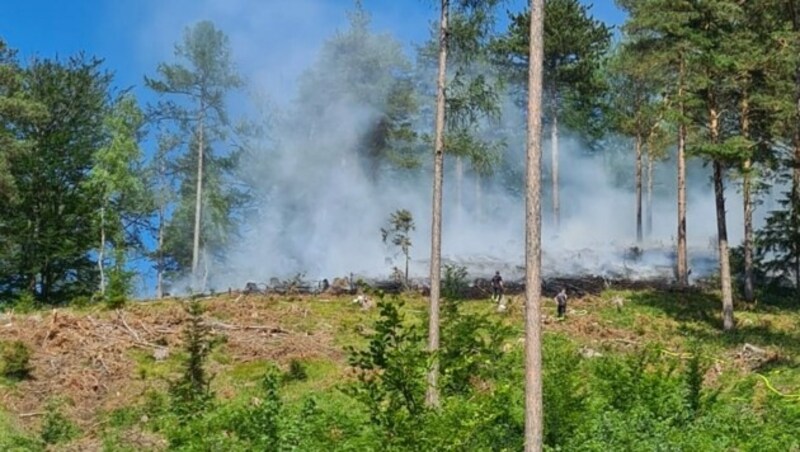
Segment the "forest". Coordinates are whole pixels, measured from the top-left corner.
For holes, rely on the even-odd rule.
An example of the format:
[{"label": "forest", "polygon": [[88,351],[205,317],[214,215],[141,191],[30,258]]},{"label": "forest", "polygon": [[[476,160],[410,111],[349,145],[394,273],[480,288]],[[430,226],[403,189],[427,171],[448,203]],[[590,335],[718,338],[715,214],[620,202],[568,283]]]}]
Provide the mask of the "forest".
[{"label": "forest", "polygon": [[[617,26],[596,19],[591,3],[577,0],[533,0],[525,8],[504,0],[440,0],[426,40],[408,43],[376,27],[367,5],[355,0],[340,28],[315,49],[313,63],[293,82],[289,101],[277,102],[243,71],[228,31],[208,19],[186,25],[170,57],[140,77],[137,87],[121,86],[101,55],[19,56],[14,44],[0,36],[0,426],[0,447],[11,450],[800,450],[800,2],[796,0],[615,0],[625,20]],[[488,302],[488,280],[502,270],[507,292],[500,306]],[[563,287],[570,294],[567,318],[555,315],[551,297]]]}]

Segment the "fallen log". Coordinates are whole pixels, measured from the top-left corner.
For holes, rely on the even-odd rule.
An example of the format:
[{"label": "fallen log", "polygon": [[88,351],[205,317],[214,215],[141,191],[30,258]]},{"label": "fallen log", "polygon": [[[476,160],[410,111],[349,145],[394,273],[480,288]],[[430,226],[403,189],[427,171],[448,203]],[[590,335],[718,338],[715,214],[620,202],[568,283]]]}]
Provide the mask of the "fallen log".
[{"label": "fallen log", "polygon": [[291,332],[280,327],[260,325],[232,325],[217,321],[205,322],[209,327],[221,330],[227,330],[231,331],[236,330],[254,330],[265,331],[276,334],[291,334]]}]

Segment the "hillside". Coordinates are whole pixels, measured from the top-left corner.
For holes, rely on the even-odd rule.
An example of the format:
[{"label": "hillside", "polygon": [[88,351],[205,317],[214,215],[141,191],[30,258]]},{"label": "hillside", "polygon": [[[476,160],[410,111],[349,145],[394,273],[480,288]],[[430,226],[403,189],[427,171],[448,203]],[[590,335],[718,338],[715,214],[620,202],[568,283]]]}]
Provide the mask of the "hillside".
[{"label": "hillside", "polygon": [[[0,422],[0,443],[36,445],[19,438],[39,438],[46,415],[57,408],[77,430],[70,440],[60,443],[57,449],[88,450],[123,447],[151,450],[165,449],[168,443],[144,408],[156,394],[165,394],[169,382],[179,377],[184,357],[182,333],[187,315],[180,300],[132,303],[120,310],[62,308],[23,314],[8,312],[0,316],[0,342],[23,341],[31,351],[29,377],[0,380],[0,397],[4,412]],[[556,320],[553,302],[547,302],[542,315],[547,339],[565,339],[585,363],[604,356],[634,356],[646,349],[655,350],[660,359],[682,367],[695,353],[704,355],[702,387],[707,394],[716,393],[722,399],[747,394],[746,404],[756,407],[774,403],[800,407],[800,312],[767,306],[738,307],[736,333],[721,334],[717,296],[701,292],[635,291],[608,291],[570,302],[568,319]],[[342,403],[341,383],[356,379],[347,362],[347,346],[363,347],[366,343],[363,334],[373,332],[378,309],[362,310],[350,297],[234,295],[203,299],[205,325],[210,327],[212,349],[207,362],[213,390],[222,405],[250,394],[273,362],[285,373],[293,364],[307,373],[306,381],[286,380],[280,391],[290,404],[312,394],[320,398],[320,405]],[[512,329],[500,352],[509,355],[522,347],[521,298],[513,295],[509,311],[497,314],[488,300],[462,302],[462,311],[499,319]],[[413,295],[405,298],[402,311],[412,323],[424,316],[425,300]]]}]

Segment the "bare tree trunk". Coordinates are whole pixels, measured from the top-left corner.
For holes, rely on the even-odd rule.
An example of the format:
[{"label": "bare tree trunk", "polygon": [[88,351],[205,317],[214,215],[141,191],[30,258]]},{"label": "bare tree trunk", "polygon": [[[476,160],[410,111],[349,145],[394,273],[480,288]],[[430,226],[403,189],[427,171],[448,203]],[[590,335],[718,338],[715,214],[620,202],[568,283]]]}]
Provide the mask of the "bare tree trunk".
[{"label": "bare tree trunk", "polygon": [[721,163],[715,159],[713,164],[714,168],[714,178],[717,220],[718,228],[718,239],[720,266],[720,273],[723,309],[723,329],[728,332],[734,328],[734,320],[731,277],[725,213],[724,184],[723,186],[723,171]]},{"label": "bare tree trunk", "polygon": [[742,192],[743,200],[744,222],[744,247],[743,251],[744,265],[744,299],[748,302],[752,302],[755,298],[754,292],[753,249],[753,207],[751,197],[751,161],[748,157],[743,164],[743,187]]},{"label": "bare tree trunk", "polygon": [[[439,37],[439,58],[436,108],[433,191],[431,240],[430,279],[430,303],[428,349],[434,355],[439,349],[439,315],[441,264],[442,189],[443,181],[445,108],[445,94],[449,0],[441,0],[441,11]],[[426,396],[426,405],[430,407],[439,407],[438,374],[438,359],[434,358],[428,376]]]},{"label": "bare tree trunk", "polygon": [[409,286],[409,263],[410,257],[408,253],[406,251],[405,256],[405,271],[404,275],[405,279],[405,285],[407,289]]},{"label": "bare tree trunk", "polygon": [[192,258],[192,270],[193,290],[202,292],[204,288],[198,287],[198,273],[197,275],[199,260],[202,209],[203,170],[204,154],[204,106],[201,102],[200,111],[200,115],[198,127],[198,154],[196,190],[196,197],[194,227],[193,247]]},{"label": "bare tree trunk", "polygon": [[[794,157],[793,161],[792,182],[792,190],[790,211],[792,220],[792,232],[796,235],[800,234],[800,64],[797,64],[795,71],[795,121],[793,139]],[[800,242],[795,240],[793,253],[795,257],[794,264],[795,288],[800,300]],[[793,26],[793,30],[796,34],[800,32],[800,7],[796,0],[789,1],[791,11]]]},{"label": "bare tree trunk", "polygon": [[551,140],[551,170],[553,214],[553,224],[557,232],[560,227],[560,204],[559,181],[559,156],[558,133],[558,113],[555,89],[553,89],[552,107],[550,136]]},{"label": "bare tree trunk", "polygon": [[[752,302],[755,298],[754,292],[753,251],[753,206],[751,198],[752,162],[748,155],[743,164],[743,185],[742,190],[744,221],[744,299],[748,302]],[[749,139],[749,101],[745,92],[740,106],[741,130],[742,135],[745,139]]]},{"label": "bare tree trunk", "polygon": [[[798,103],[798,124],[794,139],[794,163],[795,167],[793,173],[793,179],[792,202],[790,207],[792,215],[792,230],[795,235],[800,235],[800,97]],[[794,264],[795,288],[800,296],[800,242],[796,241],[794,245],[794,253],[795,257]]]},{"label": "bare tree trunk", "polygon": [[[728,332],[734,328],[734,323],[732,289],[727,230],[723,176],[724,171],[721,162],[715,158],[713,165],[713,173],[716,209],[718,236],[720,278],[723,310],[723,329]],[[720,113],[717,109],[715,96],[710,95],[708,100],[709,104],[709,127],[711,143],[718,144],[719,138],[719,121]]]},{"label": "bare tree trunk", "polygon": [[680,104],[681,121],[678,131],[678,157],[677,155],[678,177],[677,187],[678,193],[678,220],[677,243],[677,277],[679,286],[684,287],[688,285],[688,262],[686,228],[686,163],[685,148],[687,131],[686,126],[683,122],[683,117],[685,113],[685,106],[683,96],[684,84],[684,67],[685,63],[682,56],[680,62],[678,95]]},{"label": "bare tree trunk", "polygon": [[457,156],[456,159],[456,224],[461,226],[463,219],[463,179],[464,177],[463,160],[461,156]]},{"label": "bare tree trunk", "polygon": [[476,218],[479,222],[483,221],[483,209],[482,202],[483,204],[482,185],[482,179],[481,174],[476,172],[475,175],[475,200]]},{"label": "bare tree trunk", "polygon": [[209,274],[209,261],[206,247],[203,247],[202,252],[203,274],[200,287],[201,289],[200,293],[205,293],[206,288],[207,286],[207,282]]},{"label": "bare tree trunk", "polygon": [[540,312],[541,308],[541,167],[542,145],[541,128],[543,41],[544,0],[531,0],[530,53],[529,63],[527,128],[528,134],[527,140],[526,217],[526,274],[525,283],[526,297],[525,320],[525,452],[542,451],[543,437],[542,367]]},{"label": "bare tree trunk", "polygon": [[105,205],[100,210],[100,232],[101,236],[100,241],[100,245],[98,253],[98,266],[100,275],[99,290],[101,295],[105,295],[106,285],[104,262],[105,256],[106,237],[105,222]]},{"label": "bare tree trunk", "polygon": [[641,243],[643,238],[642,211],[642,160],[642,139],[641,134],[637,132],[635,139],[635,152],[636,156],[635,171],[636,222],[636,229],[637,243]]},{"label": "bare tree trunk", "polygon": [[159,220],[158,233],[157,269],[156,294],[156,298],[159,299],[163,298],[164,293],[163,286],[164,260],[164,255],[163,251],[164,243],[164,234],[165,208],[163,202],[159,207],[158,222]]},{"label": "bare tree trunk", "polygon": [[649,145],[648,147],[647,170],[647,187],[646,206],[646,235],[649,239],[652,235],[653,223],[653,190],[654,186],[653,171],[654,168],[652,152]]}]

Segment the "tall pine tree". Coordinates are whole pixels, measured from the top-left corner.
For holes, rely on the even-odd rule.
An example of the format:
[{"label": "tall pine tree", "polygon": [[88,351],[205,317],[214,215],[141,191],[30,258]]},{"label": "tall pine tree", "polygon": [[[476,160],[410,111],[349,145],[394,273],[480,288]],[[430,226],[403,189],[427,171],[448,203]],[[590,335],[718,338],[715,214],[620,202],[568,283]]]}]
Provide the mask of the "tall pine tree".
[{"label": "tall pine tree", "polygon": [[176,63],[163,63],[158,66],[156,78],[145,77],[146,84],[162,99],[149,111],[155,119],[171,123],[174,135],[179,136],[185,152],[175,163],[174,171],[181,175],[178,204],[164,232],[164,252],[179,275],[191,274],[191,289],[196,292],[204,291],[214,256],[225,246],[234,231],[236,219],[235,211],[245,195],[233,181],[237,164],[237,152],[223,151],[221,144],[228,140],[232,130],[226,105],[228,95],[243,84],[234,67],[228,37],[208,21],[202,21],[187,29],[181,42],[175,49]]},{"label": "tall pine tree", "polygon": [[25,93],[25,99],[37,103],[42,112],[15,123],[12,128],[14,137],[24,143],[29,152],[14,153],[9,160],[7,173],[13,182],[14,196],[0,199],[0,235],[5,243],[2,258],[4,269],[0,282],[3,291],[15,294],[25,291],[48,303],[66,302],[74,296],[91,294],[97,288],[97,268],[90,251],[95,250],[99,234],[93,218],[100,203],[99,195],[86,184],[94,163],[94,154],[108,142],[104,122],[108,108],[110,75],[100,69],[101,61],[78,56],[66,61],[35,59],[19,75],[20,87]]}]

